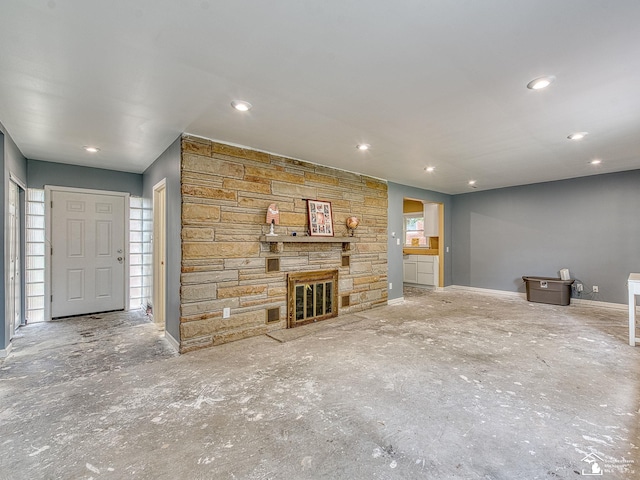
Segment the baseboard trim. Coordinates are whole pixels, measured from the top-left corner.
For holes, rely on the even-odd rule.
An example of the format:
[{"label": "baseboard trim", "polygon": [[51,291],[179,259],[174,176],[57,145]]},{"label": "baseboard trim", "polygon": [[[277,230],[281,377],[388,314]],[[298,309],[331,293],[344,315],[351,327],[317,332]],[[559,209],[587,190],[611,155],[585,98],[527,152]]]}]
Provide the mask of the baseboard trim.
[{"label": "baseboard trim", "polygon": [[7,347],[8,348],[2,349],[0,351],[0,358],[4,358],[8,356],[10,353],[12,349],[12,345],[11,341]]},{"label": "baseboard trim", "polygon": [[171,346],[176,352],[179,352],[180,343],[170,334],[165,330],[164,335],[168,342]]},{"label": "baseboard trim", "polygon": [[400,297],[398,298],[392,299],[387,301],[387,304],[390,305],[395,305],[400,304],[404,302],[404,297]]},{"label": "baseboard trim", "polygon": [[595,307],[611,309],[618,310],[627,310],[629,305],[623,304],[590,300],[587,299],[571,298],[571,302],[570,306]]},{"label": "baseboard trim", "polygon": [[456,291],[466,291],[483,294],[490,295],[506,296],[510,297],[526,299],[526,293],[499,290],[483,288],[458,285],[450,285],[444,288],[445,291],[455,290]]},{"label": "baseboard trim", "polygon": [[[488,289],[483,288],[458,285],[452,285],[445,287],[445,291],[467,291],[490,295],[507,296],[509,297],[520,298],[526,301],[526,293],[507,291]],[[626,310],[629,306],[626,304],[612,303],[585,299],[571,298],[570,306],[595,307],[619,310]]]}]

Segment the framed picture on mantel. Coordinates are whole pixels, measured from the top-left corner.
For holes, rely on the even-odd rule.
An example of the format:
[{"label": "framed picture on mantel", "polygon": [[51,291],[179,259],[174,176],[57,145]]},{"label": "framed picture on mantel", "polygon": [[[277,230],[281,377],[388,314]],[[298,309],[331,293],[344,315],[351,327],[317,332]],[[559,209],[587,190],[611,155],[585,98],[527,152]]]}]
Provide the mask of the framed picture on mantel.
[{"label": "framed picture on mantel", "polygon": [[309,223],[309,232],[310,236],[334,236],[332,217],[331,202],[312,200],[307,200],[307,204]]}]

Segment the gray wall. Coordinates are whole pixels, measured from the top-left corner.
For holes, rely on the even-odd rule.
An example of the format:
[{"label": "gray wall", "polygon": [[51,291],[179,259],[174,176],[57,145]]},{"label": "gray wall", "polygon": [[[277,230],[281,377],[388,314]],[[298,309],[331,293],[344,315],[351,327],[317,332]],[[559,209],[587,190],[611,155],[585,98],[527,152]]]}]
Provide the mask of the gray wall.
[{"label": "gray wall", "polygon": [[180,176],[181,154],[181,136],[143,173],[143,197],[152,202],[154,185],[166,178],[166,209],[167,246],[166,285],[167,289],[166,296],[166,330],[175,340],[180,341],[180,285],[181,263],[181,193]]},{"label": "gray wall", "polygon": [[630,272],[640,272],[640,212],[640,170],[633,171],[458,195],[453,197],[453,283],[458,285],[523,292],[522,275],[558,276],[561,268],[569,268],[571,275],[584,283],[585,293],[598,284],[601,293],[582,297],[608,302],[627,303],[626,280]]},{"label": "gray wall", "polygon": [[[393,283],[393,289],[388,292],[389,300],[402,297],[403,293],[402,287],[403,283],[403,260],[402,247],[403,225],[403,199],[408,198],[444,204],[444,247],[451,247],[452,203],[452,196],[431,191],[389,182],[388,187],[388,282]],[[452,268],[451,253],[445,253],[444,265],[445,275],[445,286],[452,283]],[[396,239],[401,239],[401,245],[397,245]],[[392,239],[392,232],[396,233],[396,237]]]},{"label": "gray wall", "polygon": [[123,192],[127,192],[134,196],[142,196],[142,175],[138,174],[58,163],[33,160],[28,160],[27,164],[28,170],[28,187],[42,189],[46,185]]},{"label": "gray wall", "polygon": [[[6,279],[8,278],[9,260],[9,249],[8,240],[6,236],[8,232],[8,204],[10,172],[17,176],[24,183],[27,179],[27,162],[7,132],[2,124],[0,124],[0,162],[2,163],[3,175],[3,180],[0,184],[0,194],[3,201],[3,207],[0,213],[4,227],[4,233],[0,238],[0,250],[2,254],[0,257],[0,271],[3,272],[0,282],[0,304],[3,305],[1,328],[0,329],[0,350],[4,350],[9,347],[10,339],[10,323],[11,319],[8,319],[6,313],[6,300],[5,296],[6,286]],[[20,208],[21,212],[21,216],[24,216],[24,196],[21,196],[23,203]],[[24,236],[24,230],[22,234]]]}]

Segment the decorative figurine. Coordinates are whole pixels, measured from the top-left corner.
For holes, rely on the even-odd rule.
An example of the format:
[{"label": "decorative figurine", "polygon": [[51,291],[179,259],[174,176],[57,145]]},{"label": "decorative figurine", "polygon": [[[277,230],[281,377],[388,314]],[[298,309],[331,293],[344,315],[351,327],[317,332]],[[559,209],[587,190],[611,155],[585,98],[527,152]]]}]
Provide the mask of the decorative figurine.
[{"label": "decorative figurine", "polygon": [[346,225],[350,232],[350,236],[353,237],[355,229],[358,227],[359,223],[359,219],[355,216],[351,216],[346,219]]},{"label": "decorative figurine", "polygon": [[270,224],[270,230],[267,236],[277,236],[274,230],[274,225],[279,225],[279,210],[277,204],[273,203],[274,204],[270,204],[267,210],[266,221],[267,224]]}]

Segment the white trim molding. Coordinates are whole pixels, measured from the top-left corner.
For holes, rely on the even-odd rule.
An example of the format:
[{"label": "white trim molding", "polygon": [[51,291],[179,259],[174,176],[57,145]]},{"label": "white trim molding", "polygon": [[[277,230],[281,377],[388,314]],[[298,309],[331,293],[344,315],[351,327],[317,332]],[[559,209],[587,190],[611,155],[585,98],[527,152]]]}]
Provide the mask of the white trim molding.
[{"label": "white trim molding", "polygon": [[400,298],[391,299],[387,301],[387,305],[393,305],[402,304],[404,301],[404,297],[398,297]]},{"label": "white trim molding", "polygon": [[445,291],[466,291],[484,294],[489,295],[505,296],[526,299],[526,294],[519,292],[507,291],[466,286],[458,285],[450,285],[444,288]]},{"label": "white trim molding", "polygon": [[10,342],[6,349],[0,349],[0,358],[4,358],[8,357],[11,352],[12,348],[12,342]]},{"label": "white trim molding", "polygon": [[11,181],[18,185],[22,190],[26,191],[27,189],[26,182],[25,182],[19,177],[12,172],[14,171],[9,171],[9,175],[10,181]]},{"label": "white trim molding", "polygon": [[165,330],[164,332],[164,336],[165,338],[174,350],[179,353],[179,342],[169,333]]},{"label": "white trim molding", "polygon": [[584,299],[576,298],[571,298],[570,306],[593,307],[605,308],[609,309],[620,310],[627,310],[629,305],[623,304],[615,303]]}]

